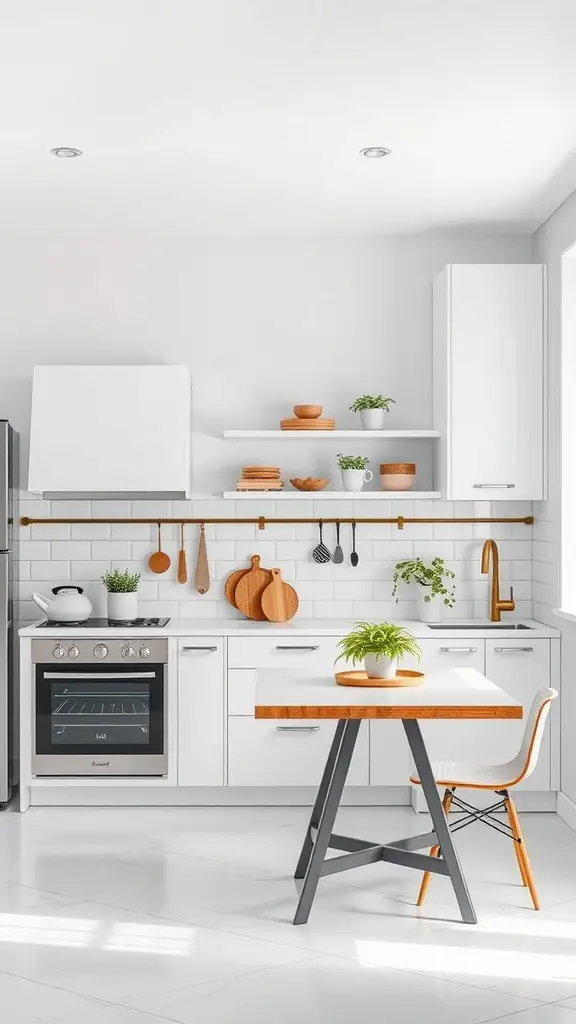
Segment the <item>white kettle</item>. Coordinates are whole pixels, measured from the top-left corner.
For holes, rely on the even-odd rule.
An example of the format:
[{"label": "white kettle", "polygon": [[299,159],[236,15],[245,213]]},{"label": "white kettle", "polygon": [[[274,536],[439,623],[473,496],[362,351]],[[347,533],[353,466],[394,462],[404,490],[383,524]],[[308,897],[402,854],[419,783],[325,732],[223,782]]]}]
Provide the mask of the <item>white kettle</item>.
[{"label": "white kettle", "polygon": [[83,588],[73,585],[62,585],[52,589],[53,599],[47,599],[36,592],[31,595],[32,599],[46,616],[49,621],[71,623],[82,622],[89,618],[93,609],[92,603],[84,593]]}]

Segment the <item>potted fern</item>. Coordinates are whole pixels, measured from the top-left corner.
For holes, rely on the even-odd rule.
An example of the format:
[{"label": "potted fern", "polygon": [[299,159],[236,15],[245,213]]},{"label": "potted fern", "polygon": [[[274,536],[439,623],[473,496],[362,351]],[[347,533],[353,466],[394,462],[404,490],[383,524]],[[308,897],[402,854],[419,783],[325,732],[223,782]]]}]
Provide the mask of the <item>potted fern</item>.
[{"label": "potted fern", "polygon": [[370,482],[373,478],[373,473],[366,468],[369,462],[368,457],[360,456],[353,456],[338,454],[336,458],[341,472],[342,483],[344,490],[351,491],[362,491],[364,484]]},{"label": "potted fern", "polygon": [[342,658],[355,664],[363,661],[368,678],[393,679],[397,674],[399,661],[406,655],[411,655],[420,661],[421,651],[413,634],[403,627],[385,622],[377,624],[365,622],[357,622],[353,631],[340,640],[338,646],[342,649],[337,661]]},{"label": "potted fern", "polygon": [[367,395],[363,395],[357,398],[350,407],[351,411],[360,413],[363,429],[368,430],[379,430],[383,428],[384,420],[384,414],[389,411],[390,404],[395,404],[395,400],[380,394],[375,396]]},{"label": "potted fern", "polygon": [[397,592],[400,581],[418,584],[418,602],[420,619],[424,622],[441,622],[443,607],[453,608],[455,600],[454,572],[448,568],[442,558],[436,557],[428,564],[420,558],[406,560],[396,563],[393,574],[393,598],[398,601]]},{"label": "potted fern", "polygon": [[127,570],[112,569],[106,571],[101,578],[107,591],[107,609],[108,619],[114,621],[130,621],[137,618],[137,589],[141,577],[141,573],[131,573]]}]

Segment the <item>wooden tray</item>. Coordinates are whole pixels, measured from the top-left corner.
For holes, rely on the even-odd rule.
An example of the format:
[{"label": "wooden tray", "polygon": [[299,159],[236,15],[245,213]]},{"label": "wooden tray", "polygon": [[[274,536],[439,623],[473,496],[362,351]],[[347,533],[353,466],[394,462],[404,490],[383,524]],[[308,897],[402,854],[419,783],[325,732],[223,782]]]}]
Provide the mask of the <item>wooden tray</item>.
[{"label": "wooden tray", "polygon": [[335,420],[331,418],[327,419],[295,419],[284,419],[280,421],[280,429],[285,430],[335,430]]},{"label": "wooden tray", "polygon": [[413,670],[405,670],[399,669],[396,677],[390,680],[369,678],[365,671],[349,671],[339,672],[335,674],[336,681],[338,685],[346,686],[383,687],[402,687],[417,686],[422,684],[424,680],[424,673]]}]

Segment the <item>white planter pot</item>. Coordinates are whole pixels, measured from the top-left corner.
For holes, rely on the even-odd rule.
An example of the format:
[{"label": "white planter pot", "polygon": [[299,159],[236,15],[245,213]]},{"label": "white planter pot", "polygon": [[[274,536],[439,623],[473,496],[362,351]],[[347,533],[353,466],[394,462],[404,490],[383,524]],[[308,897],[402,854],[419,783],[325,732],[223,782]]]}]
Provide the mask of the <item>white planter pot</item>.
[{"label": "white planter pot", "polygon": [[443,616],[442,612],[444,607],[443,600],[440,595],[433,597],[427,602],[424,597],[431,594],[431,588],[418,586],[418,602],[419,616],[421,621],[431,623],[437,623],[442,621]]},{"label": "white planter pot", "polygon": [[373,474],[370,470],[348,469],[346,470],[341,470],[342,484],[344,490],[358,492],[362,491],[364,484],[370,482],[373,478]]},{"label": "white planter pot", "polygon": [[384,425],[385,409],[379,409],[361,410],[360,414],[363,430],[382,430]]},{"label": "white planter pot", "polygon": [[107,597],[107,609],[108,619],[116,621],[129,621],[138,618],[138,596],[137,592],[130,592],[126,593],[118,592],[108,592]]},{"label": "white planter pot", "polygon": [[371,654],[366,656],[364,660],[366,672],[369,678],[392,679],[396,677],[398,668],[398,658],[392,659],[384,655],[379,656]]}]

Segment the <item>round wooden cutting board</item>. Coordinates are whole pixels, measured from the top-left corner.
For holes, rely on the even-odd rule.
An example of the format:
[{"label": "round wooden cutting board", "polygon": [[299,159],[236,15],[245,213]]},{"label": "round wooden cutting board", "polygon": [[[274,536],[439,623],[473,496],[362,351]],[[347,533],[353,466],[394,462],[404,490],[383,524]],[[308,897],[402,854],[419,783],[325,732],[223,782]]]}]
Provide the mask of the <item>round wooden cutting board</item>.
[{"label": "round wooden cutting board", "polygon": [[250,570],[250,566],[246,568],[235,570],[228,576],[225,582],[225,596],[228,601],[233,607],[237,608],[235,597],[235,593],[236,587],[241,578],[247,574]]},{"label": "round wooden cutting board", "polygon": [[271,571],[260,568],[260,556],[254,555],[251,559],[251,568],[241,578],[235,587],[234,600],[237,608],[250,619],[261,621],[265,621],[267,617],[262,609],[261,599],[264,591],[272,579]]},{"label": "round wooden cutting board", "polygon": [[416,686],[421,685],[424,680],[424,673],[413,670],[405,670],[399,669],[394,679],[384,679],[368,678],[366,671],[348,671],[340,672],[335,674],[337,685],[357,687],[388,687],[392,688]]},{"label": "round wooden cutting board", "polygon": [[272,579],[262,594],[261,601],[262,608],[266,618],[273,622],[285,622],[292,618],[298,609],[299,601],[296,591],[288,584],[282,580],[281,571],[276,568],[270,571]]}]

